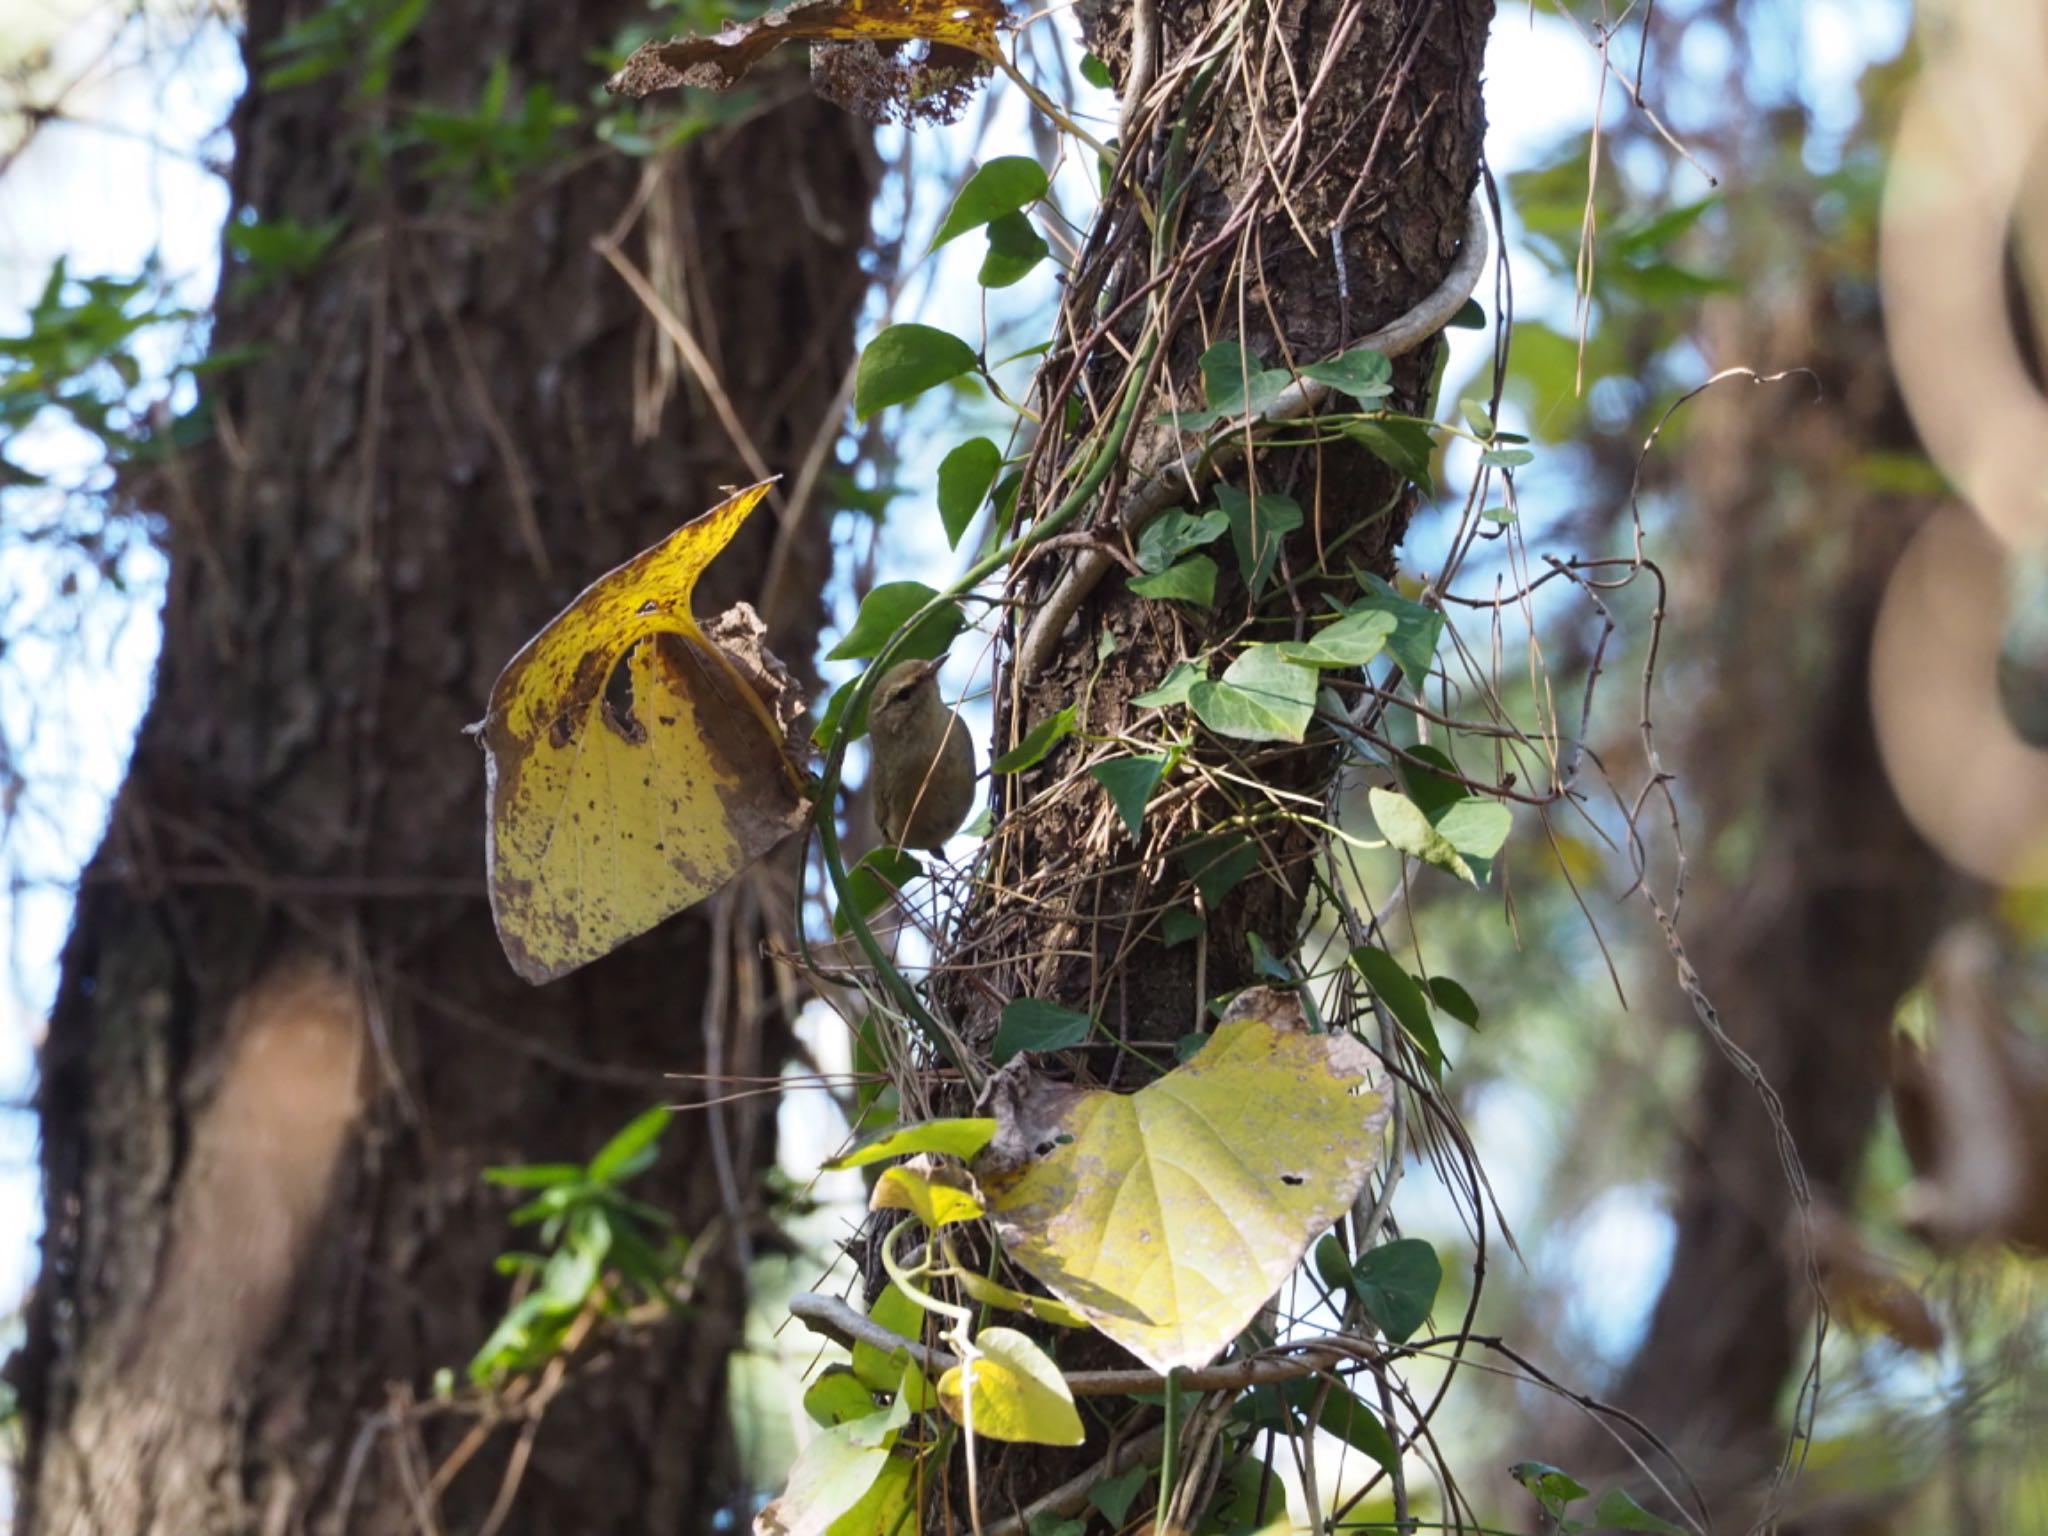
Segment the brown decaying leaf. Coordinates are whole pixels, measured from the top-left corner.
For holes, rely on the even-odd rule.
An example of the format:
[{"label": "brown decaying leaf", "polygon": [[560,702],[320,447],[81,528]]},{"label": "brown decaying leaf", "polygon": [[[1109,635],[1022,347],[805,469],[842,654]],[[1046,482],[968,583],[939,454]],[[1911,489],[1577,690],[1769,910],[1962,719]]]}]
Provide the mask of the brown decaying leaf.
[{"label": "brown decaying leaf", "polygon": [[2048,1250],[2048,1046],[2018,1026],[2007,1003],[2013,989],[1996,936],[1982,925],[1963,925],[1944,937],[1936,949],[1927,982],[1936,1026],[1925,1053],[1900,1036],[1894,1043],[1892,1088],[1899,1129],[1918,1178],[1901,1199],[1906,1223],[1937,1247],[1948,1248],[1989,1241]]},{"label": "brown decaying leaf", "polygon": [[1816,1200],[1810,1216],[1814,1254],[1831,1310],[1855,1328],[1880,1330],[1904,1348],[1930,1354],[1942,1347],[1943,1329],[1924,1299],[1893,1263],[1871,1250],[1848,1215],[1826,1201]]},{"label": "brown decaying leaf", "polygon": [[[691,85],[723,92],[741,80],[757,62],[783,43],[796,41],[894,43],[920,41],[962,56],[954,67],[999,59],[995,31],[1008,17],[1001,0],[802,0],[747,23],[731,25],[714,36],[651,41],[639,47],[607,85],[611,92],[637,98],[662,90]],[[934,55],[929,64],[951,63]]]}]

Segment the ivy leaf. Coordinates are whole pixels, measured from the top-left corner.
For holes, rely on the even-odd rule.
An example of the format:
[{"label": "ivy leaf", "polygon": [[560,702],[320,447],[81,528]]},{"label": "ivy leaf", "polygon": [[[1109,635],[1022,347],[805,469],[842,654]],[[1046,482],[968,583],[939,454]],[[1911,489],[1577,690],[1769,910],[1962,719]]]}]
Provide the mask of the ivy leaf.
[{"label": "ivy leaf", "polygon": [[[879,584],[864,597],[855,622],[841,641],[828,655],[829,660],[869,659],[876,656],[913,615],[938,596],[935,590],[918,581],[904,581]],[[964,626],[964,617],[957,604],[948,604],[927,616],[896,650],[896,660],[937,658],[942,653]]]},{"label": "ivy leaf", "polygon": [[1165,570],[1185,553],[1209,544],[1230,528],[1229,518],[1221,511],[1213,509],[1196,515],[1175,507],[1157,517],[1141,531],[1136,553],[1139,566],[1146,574],[1155,574]]},{"label": "ivy leaf", "polygon": [[1000,289],[1013,285],[1027,275],[1049,255],[1049,246],[1024,213],[1009,213],[991,222],[988,227],[988,248],[977,277],[978,284],[985,289]]},{"label": "ivy leaf", "polygon": [[1313,669],[1295,665],[1284,658],[1275,644],[1254,644],[1231,663],[1220,680],[1195,682],[1188,699],[1199,719],[1217,734],[1254,742],[1301,742],[1313,714],[1318,675]]},{"label": "ivy leaf", "polygon": [[1075,730],[1078,717],[1078,706],[1070,705],[1037,724],[1014,748],[998,757],[991,765],[991,772],[1007,774],[1021,772],[1041,762],[1055,745]]},{"label": "ivy leaf", "polygon": [[992,159],[977,170],[960,189],[934,237],[930,249],[936,249],[960,235],[1031,206],[1046,195],[1051,184],[1041,164],[1026,156],[1006,156]]},{"label": "ivy leaf", "polygon": [[1411,419],[1390,417],[1378,420],[1351,420],[1343,423],[1343,432],[1386,464],[1416,484],[1425,497],[1433,496],[1434,488],[1430,468],[1436,445],[1429,426]]},{"label": "ivy leaf", "polygon": [[1223,513],[1228,520],[1242,575],[1255,603],[1259,598],[1277,561],[1285,535],[1301,527],[1305,518],[1300,505],[1291,498],[1272,492],[1263,493],[1255,499],[1227,483],[1219,483],[1216,489]]},{"label": "ivy leaf", "polygon": [[1088,1502],[1105,1516],[1112,1527],[1121,1529],[1136,1497],[1153,1475],[1153,1469],[1142,1465],[1117,1477],[1101,1480],[1088,1494]]},{"label": "ivy leaf", "polygon": [[1002,464],[1001,450],[988,437],[974,437],[960,444],[950,451],[940,463],[937,478],[937,505],[950,547],[956,549],[995,481]]},{"label": "ivy leaf", "polygon": [[1442,1280],[1441,1262],[1431,1244],[1419,1239],[1401,1239],[1372,1248],[1353,1265],[1347,1283],[1365,1310],[1392,1344],[1403,1344],[1423,1326],[1433,1308]]},{"label": "ivy leaf", "polygon": [[1079,66],[1079,72],[1088,83],[1102,89],[1113,89],[1113,82],[1106,64],[1097,56],[1091,52],[1083,53]]},{"label": "ivy leaf", "polygon": [[1460,401],[1460,410],[1473,434],[1483,440],[1490,440],[1495,436],[1496,426],[1490,413],[1483,403],[1475,399],[1465,398]]},{"label": "ivy leaf", "polygon": [[1478,330],[1484,329],[1487,324],[1485,313],[1482,307],[1476,299],[1468,298],[1465,302],[1446,324],[1447,328]]},{"label": "ivy leaf", "polygon": [[1087,771],[1103,787],[1134,839],[1141,835],[1146,806],[1167,765],[1167,759],[1162,756],[1129,756],[1094,764]]},{"label": "ivy leaf", "polygon": [[1194,663],[1182,662],[1176,664],[1157,688],[1132,698],[1131,705],[1141,708],[1157,708],[1188,703],[1191,689],[1205,678],[1204,670]]},{"label": "ivy leaf", "polygon": [[1484,466],[1506,469],[1518,468],[1534,461],[1535,455],[1532,451],[1524,448],[1493,448],[1481,455],[1480,461]]},{"label": "ivy leaf", "polygon": [[1392,364],[1385,355],[1371,348],[1356,348],[1329,360],[1308,365],[1301,370],[1303,376],[1335,389],[1365,406],[1392,393]]},{"label": "ivy leaf", "polygon": [[1155,600],[1178,600],[1204,607],[1213,606],[1218,569],[1214,561],[1204,554],[1194,554],[1155,574],[1133,578],[1129,582],[1130,591]]},{"label": "ivy leaf", "polygon": [[[1232,889],[1256,867],[1259,855],[1258,846],[1236,832],[1222,832],[1191,840],[1177,854],[1183,869],[1195,885],[1206,907],[1213,912]],[[1194,917],[1194,932],[1200,932],[1201,918]]]},{"label": "ivy leaf", "polygon": [[1033,998],[1017,998],[1004,1006],[992,1052],[992,1060],[1000,1066],[1022,1051],[1041,1052],[1069,1049],[1085,1040],[1093,1027],[1090,1015],[1047,1001]]},{"label": "ivy leaf", "polygon": [[1512,822],[1506,806],[1483,797],[1470,797],[1449,808],[1434,822],[1414,801],[1396,791],[1374,787],[1369,793],[1369,803],[1381,833],[1396,850],[1444,869],[1475,885],[1482,884],[1491,858],[1503,843]]},{"label": "ivy leaf", "polygon": [[1371,573],[1359,573],[1358,579],[1369,595],[1349,607],[1348,613],[1385,613],[1395,618],[1395,630],[1386,642],[1386,649],[1395,657],[1409,686],[1418,690],[1426,684],[1446,620],[1440,611],[1403,597],[1387,580]]},{"label": "ivy leaf", "polygon": [[1376,1414],[1353,1392],[1340,1384],[1331,1384],[1325,1394],[1319,1381],[1302,1377],[1286,1384],[1286,1397],[1291,1406],[1305,1418],[1314,1406],[1319,1393],[1324,1398],[1317,1425],[1366,1455],[1391,1475],[1399,1468],[1399,1452]]},{"label": "ivy leaf", "polygon": [[1433,1078],[1441,1080],[1444,1062],[1441,1046],[1433,1026],[1428,999],[1422,988],[1392,956],[1382,949],[1367,944],[1353,949],[1349,957],[1352,964],[1404,1030],[1423,1051]]},{"label": "ivy leaf", "polygon": [[856,417],[862,423],[881,409],[913,399],[926,391],[978,368],[977,354],[963,339],[936,328],[914,323],[900,323],[885,328],[864,349],[857,365],[854,398]]},{"label": "ivy leaf", "polygon": [[1293,382],[1287,370],[1268,370],[1235,339],[1215,342],[1199,359],[1207,410],[1164,414],[1155,419],[1184,431],[1203,431],[1221,421],[1264,413]]},{"label": "ivy leaf", "polygon": [[1351,668],[1364,665],[1378,656],[1398,630],[1398,620],[1390,613],[1362,608],[1347,614],[1302,642],[1279,642],[1276,648],[1284,659],[1295,665],[1316,668]]},{"label": "ivy leaf", "polygon": [[[913,880],[922,875],[924,866],[912,855],[895,847],[879,847],[869,851],[847,873],[847,887],[852,903],[863,918],[871,917]],[[842,937],[851,930],[851,916],[842,908],[834,911],[832,926],[835,937]]]}]

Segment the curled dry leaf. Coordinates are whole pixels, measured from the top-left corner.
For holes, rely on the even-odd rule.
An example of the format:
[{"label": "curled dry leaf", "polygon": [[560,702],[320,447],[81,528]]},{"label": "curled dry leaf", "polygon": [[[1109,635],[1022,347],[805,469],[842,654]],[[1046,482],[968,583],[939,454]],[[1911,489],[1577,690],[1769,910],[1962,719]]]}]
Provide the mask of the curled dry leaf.
[{"label": "curled dry leaf", "polygon": [[988,1088],[999,1129],[974,1169],[1008,1255],[1111,1338],[1158,1371],[1205,1365],[1229,1344],[1287,1278],[1313,1240],[1349,1207],[1383,1154],[1388,1101],[1366,1046],[1348,1035],[1311,1035],[1289,995],[1262,988],[1242,997],[1195,1059],[1132,1095],[1080,1089],[1040,1076],[1020,1059],[998,1073]]},{"label": "curled dry leaf", "polygon": [[516,972],[536,984],[562,976],[709,895],[803,824],[806,812],[799,775],[786,754],[787,729],[802,703],[782,666],[761,645],[761,621],[743,604],[701,629],[689,609],[694,582],[770,487],[764,482],[743,490],[591,585],[514,657],[497,680],[481,727],[488,781],[487,853],[490,900],[501,941]]},{"label": "curled dry leaf", "polygon": [[[1008,16],[1002,0],[801,0],[748,22],[731,24],[714,36],[677,38],[644,43],[611,79],[608,90],[636,98],[682,85],[724,91],[739,82],[763,57],[784,43],[800,41],[823,45],[813,51],[814,83],[822,96],[864,116],[950,120],[964,102],[965,91],[1000,57],[995,35]],[[917,56],[902,53],[908,42],[925,45]]]}]

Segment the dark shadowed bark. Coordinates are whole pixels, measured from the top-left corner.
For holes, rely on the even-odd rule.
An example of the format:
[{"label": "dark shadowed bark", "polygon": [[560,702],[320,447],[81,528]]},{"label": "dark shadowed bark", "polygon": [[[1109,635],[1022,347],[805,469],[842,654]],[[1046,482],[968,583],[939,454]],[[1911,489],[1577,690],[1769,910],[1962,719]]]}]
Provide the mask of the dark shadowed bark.
[{"label": "dark shadowed bark", "polygon": [[[713,1042],[726,1072],[773,1071],[787,1016],[757,946],[789,910],[787,857],[603,962],[540,991],[517,982],[500,954],[483,893],[483,763],[466,735],[501,664],[588,580],[754,477],[697,385],[593,243],[646,197],[623,248],[709,352],[735,414],[768,464],[793,472],[838,420],[875,168],[865,129],[788,78],[763,77],[763,109],[657,163],[601,151],[531,176],[508,204],[479,207],[413,149],[374,157],[367,140],[417,104],[469,111],[501,55],[514,81],[581,104],[599,79],[589,49],[639,14],[632,7],[437,0],[395,59],[388,95],[355,97],[356,68],[292,89],[253,85],[237,111],[233,207],[259,220],[345,221],[333,255],[303,278],[224,282],[214,346],[259,355],[212,382],[215,432],[139,495],[163,518],[172,571],[158,684],[106,842],[87,875],[42,1070],[48,1237],[20,1377],[29,1432],[22,1529],[38,1532],[400,1531],[706,1531],[737,1496],[723,1392],[743,1306],[735,1231],[758,1214],[773,1125],[765,1110],[682,1118],[636,1191],[701,1240],[695,1309],[578,1362],[527,1442],[527,1420],[501,1427],[443,1488],[433,1477],[473,1421],[409,1409],[439,1367],[461,1368],[508,1303],[491,1259],[512,1243],[504,1197],[478,1182],[486,1164],[584,1158],[640,1108],[682,1096],[661,1073],[704,1069]],[[779,529],[764,513],[706,576],[700,612],[749,597],[770,616],[772,645],[799,668],[811,653],[830,548],[816,507],[791,535],[777,592],[760,590]],[[302,7],[258,0],[246,23],[252,79]],[[508,1458],[521,1479],[498,1524]]]}]

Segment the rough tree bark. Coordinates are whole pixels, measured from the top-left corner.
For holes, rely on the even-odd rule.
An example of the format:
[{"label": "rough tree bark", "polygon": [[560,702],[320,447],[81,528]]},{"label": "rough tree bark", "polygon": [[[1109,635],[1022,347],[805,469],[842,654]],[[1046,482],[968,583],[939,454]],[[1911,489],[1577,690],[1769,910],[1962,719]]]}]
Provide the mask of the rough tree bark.
[{"label": "rough tree bark", "polygon": [[[591,244],[646,195],[628,252],[699,335],[762,456],[790,470],[839,420],[875,165],[866,130],[789,79],[764,78],[761,109],[650,170],[608,150],[547,168],[502,208],[474,207],[414,150],[373,158],[365,142],[417,103],[468,111],[500,55],[517,89],[541,83],[577,103],[596,85],[588,50],[641,13],[630,3],[554,8],[491,0],[436,0],[395,60],[388,94],[355,96],[355,68],[297,88],[266,89],[267,50],[306,6],[255,0],[246,17],[250,87],[235,116],[234,209],[259,220],[346,221],[334,255],[302,278],[223,284],[213,343],[261,353],[213,383],[213,437],[140,496],[163,517],[171,574],[158,684],[106,842],[87,874],[41,1073],[48,1227],[27,1347],[16,1366],[29,1433],[21,1529],[32,1532],[708,1531],[735,1497],[723,1383],[743,1304],[732,1226],[757,1212],[773,1121],[757,1111],[724,1119],[725,1199],[706,1117],[684,1117],[637,1191],[704,1238],[697,1309],[574,1372],[530,1446],[508,1425],[442,1489],[428,1480],[471,1423],[407,1410],[438,1366],[461,1367],[507,1303],[490,1263],[509,1244],[505,1201],[477,1178],[487,1163],[582,1158],[640,1108],[682,1096],[662,1073],[702,1069],[715,1036],[729,1072],[772,1071],[784,1012],[758,960],[758,931],[787,912],[788,862],[556,986],[529,991],[500,956],[482,890],[482,761],[465,734],[503,661],[585,582],[753,476],[632,295]],[[772,645],[801,667],[813,644],[830,548],[815,508],[809,532],[792,528],[780,588],[762,597],[776,520],[761,516],[707,575],[700,611],[749,597],[769,613]],[[509,1457],[524,1472],[508,1514],[492,1515]]]}]

